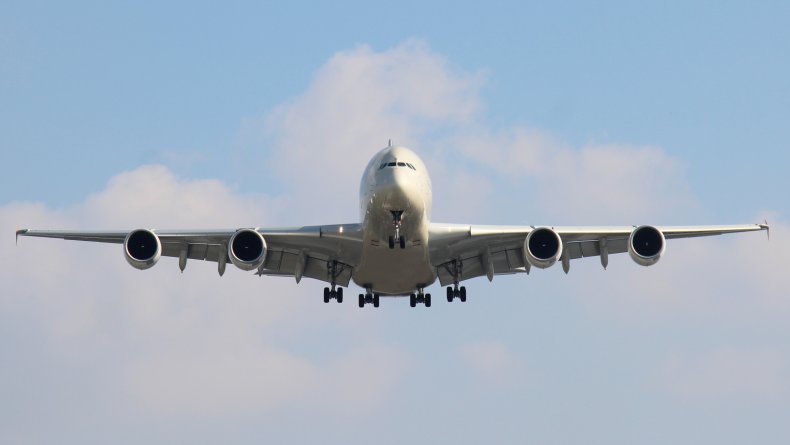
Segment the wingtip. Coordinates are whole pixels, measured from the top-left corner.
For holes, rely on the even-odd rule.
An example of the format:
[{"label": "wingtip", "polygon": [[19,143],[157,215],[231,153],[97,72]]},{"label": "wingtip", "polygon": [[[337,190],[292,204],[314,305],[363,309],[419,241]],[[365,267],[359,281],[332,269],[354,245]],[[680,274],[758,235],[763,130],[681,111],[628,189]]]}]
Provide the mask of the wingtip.
[{"label": "wingtip", "polygon": [[17,246],[18,244],[18,239],[20,235],[23,235],[27,233],[28,231],[28,229],[20,229],[16,230],[16,235],[15,239]]},{"label": "wingtip", "polygon": [[767,219],[765,219],[763,224],[758,224],[758,225],[761,229],[762,230],[766,230],[768,240],[770,240],[770,226],[767,221]]}]

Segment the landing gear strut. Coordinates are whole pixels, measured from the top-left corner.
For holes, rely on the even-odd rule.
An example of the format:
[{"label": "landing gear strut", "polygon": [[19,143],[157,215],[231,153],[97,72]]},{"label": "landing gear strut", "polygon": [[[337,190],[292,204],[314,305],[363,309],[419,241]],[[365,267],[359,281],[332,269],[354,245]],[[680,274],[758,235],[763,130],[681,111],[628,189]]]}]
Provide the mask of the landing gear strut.
[{"label": "landing gear strut", "polygon": [[444,267],[453,277],[454,283],[452,287],[447,286],[447,301],[450,302],[457,298],[462,302],[466,302],[466,288],[462,286],[459,289],[459,282],[462,278],[463,263],[459,260],[454,260],[444,265]]},{"label": "landing gear strut", "polygon": [[327,303],[333,299],[339,303],[343,303],[343,288],[336,288],[335,280],[340,274],[344,268],[344,266],[336,261],[332,261],[327,263],[327,272],[331,280],[331,288],[325,286],[323,295],[324,303]]},{"label": "landing gear strut", "polygon": [[405,249],[406,245],[406,239],[402,236],[400,232],[402,225],[402,218],[403,210],[397,211],[391,211],[393,218],[393,226],[395,234],[394,236],[389,236],[389,248],[394,249],[397,243],[401,249]]}]

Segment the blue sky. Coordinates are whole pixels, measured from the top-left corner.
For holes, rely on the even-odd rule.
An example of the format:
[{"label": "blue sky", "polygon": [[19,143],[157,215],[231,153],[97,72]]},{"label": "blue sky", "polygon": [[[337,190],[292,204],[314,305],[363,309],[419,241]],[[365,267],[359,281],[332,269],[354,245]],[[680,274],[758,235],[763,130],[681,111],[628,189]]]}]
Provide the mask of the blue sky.
[{"label": "blue sky", "polygon": [[[590,2],[398,3],[268,4],[263,2],[136,4],[21,2],[4,6],[0,26],[0,160],[6,169],[0,190],[0,228],[8,234],[3,250],[0,307],[0,437],[2,442],[254,442],[269,441],[349,443],[424,441],[527,443],[744,443],[787,443],[790,390],[787,212],[790,104],[790,7],[784,2]],[[434,179],[435,219],[451,222],[522,224],[691,224],[773,222],[772,241],[754,234],[670,243],[665,260],[645,269],[620,256],[603,272],[595,259],[576,261],[567,277],[558,267],[530,275],[470,281],[470,302],[416,311],[400,300],[384,302],[380,311],[360,311],[353,305],[323,305],[320,283],[258,278],[233,270],[219,281],[212,265],[191,263],[182,276],[168,258],[144,274],[128,267],[117,248],[42,240],[11,244],[10,232],[20,226],[43,228],[214,227],[350,222],[357,218],[356,188],[365,163],[390,138],[421,153]]]}]

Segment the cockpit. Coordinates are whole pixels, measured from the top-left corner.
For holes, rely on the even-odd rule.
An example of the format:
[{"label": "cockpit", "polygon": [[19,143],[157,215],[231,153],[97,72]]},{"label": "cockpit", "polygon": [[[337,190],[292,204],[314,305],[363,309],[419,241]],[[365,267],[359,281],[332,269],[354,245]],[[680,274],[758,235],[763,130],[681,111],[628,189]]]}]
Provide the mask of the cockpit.
[{"label": "cockpit", "polygon": [[383,170],[384,168],[399,167],[404,167],[409,168],[412,170],[416,171],[416,168],[410,163],[409,163],[397,161],[393,162],[389,162],[383,163],[380,166],[379,170]]}]

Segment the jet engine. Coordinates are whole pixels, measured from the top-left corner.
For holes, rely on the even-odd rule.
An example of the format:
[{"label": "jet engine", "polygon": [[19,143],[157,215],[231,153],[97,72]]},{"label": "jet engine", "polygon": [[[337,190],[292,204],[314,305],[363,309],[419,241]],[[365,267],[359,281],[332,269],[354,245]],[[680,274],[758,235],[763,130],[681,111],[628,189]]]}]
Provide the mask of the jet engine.
[{"label": "jet engine", "polygon": [[550,267],[561,258],[562,254],[563,244],[561,238],[557,232],[550,228],[544,227],[533,229],[525,239],[523,250],[526,261],[532,266],[544,269]]},{"label": "jet engine", "polygon": [[255,230],[251,229],[239,229],[230,239],[228,247],[228,255],[232,263],[237,267],[248,272],[260,266],[265,260],[267,249],[266,243],[262,235]]},{"label": "jet engine", "polygon": [[664,252],[666,244],[664,234],[655,227],[644,225],[636,228],[631,233],[628,240],[628,251],[632,259],[638,264],[645,266],[650,266],[656,263]]},{"label": "jet engine", "polygon": [[132,266],[140,270],[148,269],[156,264],[161,257],[162,249],[161,243],[157,235],[150,230],[144,229],[138,229],[130,232],[126,237],[124,241],[124,252],[127,262]]}]

